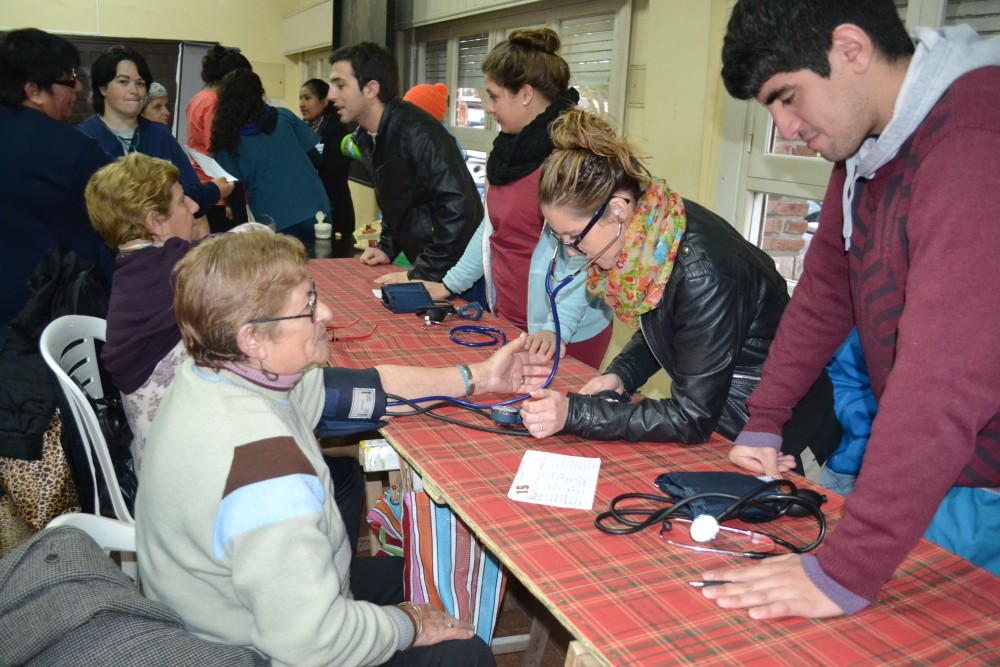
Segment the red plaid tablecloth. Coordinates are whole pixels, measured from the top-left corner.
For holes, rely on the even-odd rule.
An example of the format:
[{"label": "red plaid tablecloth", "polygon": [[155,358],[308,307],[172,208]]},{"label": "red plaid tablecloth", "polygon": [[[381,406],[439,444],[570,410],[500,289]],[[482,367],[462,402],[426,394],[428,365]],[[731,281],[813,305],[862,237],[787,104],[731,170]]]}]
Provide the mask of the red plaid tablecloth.
[{"label": "red plaid tablecloth", "polygon": [[[556,436],[540,440],[477,432],[424,417],[395,417],[383,431],[387,438],[488,548],[597,657],[610,665],[726,664],[741,665],[1000,665],[1000,579],[924,540],[903,563],[874,606],[852,617],[754,622],[744,612],[721,610],[688,585],[707,569],[734,565],[732,558],[693,553],[664,544],[655,528],[632,536],[608,536],[594,528],[594,519],[618,493],[655,490],[651,482],[659,473],[680,470],[733,470],[726,457],[729,445],[722,437],[696,447],[649,443],[589,442],[573,436]],[[373,297],[371,279],[388,271],[387,267],[367,267],[350,258],[309,262],[321,297],[334,311],[334,324],[362,321],[337,333],[348,336],[379,326],[369,339],[331,343],[331,364],[356,368],[388,363],[441,366],[482,359],[493,349],[458,347],[447,336],[454,320],[424,329],[422,317],[392,314]],[[525,449],[601,458],[601,471],[593,511],[569,510],[510,501],[506,496]],[[553,387],[562,391],[578,388],[594,372],[575,360],[564,359]],[[787,518],[781,521],[802,543],[813,538],[813,521]],[[834,526],[842,511],[842,501],[833,495],[823,509]],[[519,330],[486,315],[486,323],[503,328],[511,339]]]}]

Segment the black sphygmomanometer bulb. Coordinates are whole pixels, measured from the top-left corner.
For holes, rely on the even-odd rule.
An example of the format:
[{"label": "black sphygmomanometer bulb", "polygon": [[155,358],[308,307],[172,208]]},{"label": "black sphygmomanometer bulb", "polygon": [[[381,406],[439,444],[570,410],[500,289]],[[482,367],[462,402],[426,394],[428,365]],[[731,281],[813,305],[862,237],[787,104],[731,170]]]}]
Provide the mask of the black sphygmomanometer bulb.
[{"label": "black sphygmomanometer bulb", "polygon": [[[805,488],[797,488],[794,496],[802,500],[812,504],[819,508],[827,501],[827,497],[814,490]],[[802,503],[790,503],[786,513],[790,516],[795,517],[810,517],[812,513],[808,506]]]},{"label": "black sphygmomanometer bulb", "polygon": [[446,317],[454,310],[442,307],[428,308],[424,313],[426,323],[442,323]]}]

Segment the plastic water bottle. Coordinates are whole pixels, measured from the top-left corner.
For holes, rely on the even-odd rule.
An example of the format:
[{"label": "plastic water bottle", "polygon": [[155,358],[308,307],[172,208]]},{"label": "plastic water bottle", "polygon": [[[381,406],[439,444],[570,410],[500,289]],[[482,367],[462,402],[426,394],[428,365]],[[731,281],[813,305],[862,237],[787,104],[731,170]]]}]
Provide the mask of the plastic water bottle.
[{"label": "plastic water bottle", "polygon": [[340,149],[343,155],[350,157],[357,160],[361,160],[361,155],[359,150],[353,140],[352,135],[348,134],[342,138]]}]

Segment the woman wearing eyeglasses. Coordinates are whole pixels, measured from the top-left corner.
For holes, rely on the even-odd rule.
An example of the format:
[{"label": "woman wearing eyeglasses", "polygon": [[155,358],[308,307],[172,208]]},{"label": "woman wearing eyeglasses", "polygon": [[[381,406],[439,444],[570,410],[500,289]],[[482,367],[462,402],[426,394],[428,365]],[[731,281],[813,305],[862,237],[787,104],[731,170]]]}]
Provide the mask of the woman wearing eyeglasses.
[{"label": "woman wearing eyeglasses", "polygon": [[328,356],[328,327],[335,316],[307,275],[307,256],[300,240],[266,231],[209,237],[176,266],[174,308],[189,358],[180,366],[150,436],[136,514],[138,556],[145,593],[179,613],[189,631],[218,642],[254,648],[280,665],[495,665],[491,651],[466,622],[429,606],[403,603],[403,559],[358,558],[354,561],[314,429],[323,414],[360,422],[376,421],[393,408],[386,406],[386,393],[409,397],[523,391],[524,337],[506,346],[484,361],[464,367],[424,368],[383,365],[369,369],[321,368]]},{"label": "woman wearing eyeglasses", "polygon": [[[593,439],[703,443],[715,432],[734,439],[748,418],[745,400],[759,381],[761,369],[788,298],[786,285],[770,257],[741,237],[725,220],[670,189],[666,182],[649,174],[631,143],[616,137],[611,127],[598,117],[577,109],[566,112],[550,128],[555,149],[543,165],[538,197],[549,227],[570,253],[588,258],[587,289],[610,305],[620,320],[637,331],[604,372],[567,397],[549,389],[536,390],[520,410],[526,427],[538,438],[562,431]],[[832,405],[832,389],[824,373],[786,428],[793,433],[785,454],[796,455],[809,445],[821,463],[840,439]],[[673,381],[671,398],[627,401],[661,367]]]}]

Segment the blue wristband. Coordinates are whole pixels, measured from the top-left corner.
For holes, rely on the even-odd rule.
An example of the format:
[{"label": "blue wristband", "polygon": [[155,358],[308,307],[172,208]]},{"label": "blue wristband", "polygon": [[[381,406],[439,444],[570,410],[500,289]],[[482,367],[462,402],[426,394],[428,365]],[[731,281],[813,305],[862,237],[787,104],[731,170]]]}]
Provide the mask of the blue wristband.
[{"label": "blue wristband", "polygon": [[465,386],[465,397],[469,397],[474,391],[474,385],[472,382],[472,377],[470,369],[465,365],[458,365],[457,367],[462,374]]}]

